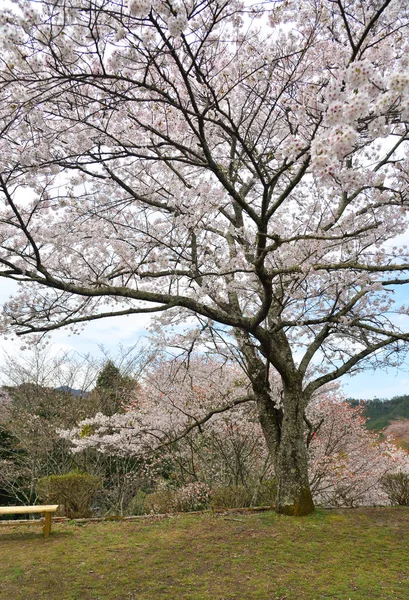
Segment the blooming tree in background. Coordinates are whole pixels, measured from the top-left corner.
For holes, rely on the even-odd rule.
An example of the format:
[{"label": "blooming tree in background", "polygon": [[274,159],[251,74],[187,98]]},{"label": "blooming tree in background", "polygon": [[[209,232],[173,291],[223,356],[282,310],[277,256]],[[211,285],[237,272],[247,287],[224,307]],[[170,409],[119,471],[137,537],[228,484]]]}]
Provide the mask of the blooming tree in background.
[{"label": "blooming tree in background", "polygon": [[221,362],[211,358],[192,357],[189,364],[178,360],[167,361],[159,360],[143,375],[143,381],[138,389],[137,399],[123,406],[123,413],[108,416],[100,412],[94,417],[81,421],[78,426],[63,435],[75,440],[76,452],[91,446],[96,447],[103,452],[121,455],[142,455],[147,452],[176,443],[197,428],[203,428],[211,419],[213,428],[225,431],[226,413],[232,413],[228,418],[233,421],[241,423],[247,424],[248,419],[241,414],[248,411],[247,404],[254,401],[249,384],[237,368],[224,366]]},{"label": "blooming tree in background", "polygon": [[[188,486],[196,483],[206,484],[212,488],[219,486],[244,486],[257,493],[258,485],[265,479],[271,478],[274,474],[266,442],[263,438],[254,400],[248,401],[245,381],[239,370],[218,361],[195,356],[189,365],[180,361],[160,361],[145,374],[137,403],[129,403],[124,413],[108,417],[102,414],[82,421],[75,428],[61,432],[62,436],[71,442],[75,454],[93,448],[104,454],[142,458],[146,470],[157,480],[169,467],[175,479],[171,478],[170,483]],[[309,481],[314,501],[327,506],[348,506],[390,504],[381,484],[383,478],[389,473],[409,473],[409,455],[386,440],[380,441],[378,436],[368,431],[362,405],[353,407],[345,400],[335,387],[322,391],[310,404],[306,418],[315,425],[312,435],[305,426],[305,437],[308,448]]]},{"label": "blooming tree in background", "polygon": [[136,457],[140,460],[142,472],[147,474],[149,478],[159,482],[165,475],[169,485],[187,485],[189,490],[191,484],[198,483],[208,486],[245,485],[257,489],[262,480],[271,475],[271,462],[262,434],[253,402],[243,375],[239,370],[214,359],[195,356],[189,362],[158,360],[144,375],[138,391],[137,401],[124,404],[125,413],[108,416],[101,413],[82,421],[73,429],[60,432],[61,436],[73,443],[74,454],[94,449],[105,455],[122,457]]},{"label": "blooming tree in background", "polygon": [[325,394],[310,404],[309,417],[318,425],[309,445],[309,461],[310,485],[315,500],[321,504],[335,506],[380,505],[389,503],[389,498],[382,486],[384,476],[391,473],[409,473],[409,457],[407,453],[398,448],[388,439],[380,441],[378,435],[367,430],[365,425],[367,420],[363,415],[364,405],[353,407],[339,395]]},{"label": "blooming tree in background", "polygon": [[[95,0],[16,1],[1,10],[0,113],[0,194],[3,202],[0,214],[0,275],[21,282],[21,291],[3,308],[3,330],[37,334],[110,316],[162,312],[164,325],[198,315],[206,327],[216,323],[231,334],[249,376],[261,426],[274,463],[278,486],[277,511],[287,514],[305,514],[313,510],[304,433],[307,406],[316,390],[346,374],[373,364],[397,364],[409,337],[394,313],[408,314],[393,303],[393,290],[408,283],[408,251],[391,240],[407,229],[409,84],[408,9],[401,0],[309,0],[254,3],[235,0]],[[273,370],[279,377],[280,403],[269,374]]]}]

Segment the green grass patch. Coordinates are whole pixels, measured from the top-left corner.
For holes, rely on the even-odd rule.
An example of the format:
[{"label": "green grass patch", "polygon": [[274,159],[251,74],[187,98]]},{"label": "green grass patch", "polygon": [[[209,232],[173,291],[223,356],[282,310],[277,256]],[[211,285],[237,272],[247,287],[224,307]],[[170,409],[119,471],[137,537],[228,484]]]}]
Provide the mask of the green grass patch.
[{"label": "green grass patch", "polygon": [[0,599],[46,600],[244,600],[407,600],[409,596],[408,548],[409,530],[409,508],[380,508],[371,509],[317,511],[309,517],[293,518],[278,516],[274,512],[185,515],[159,520],[88,523],[80,527],[71,523],[55,524],[49,540],[43,540],[38,525],[0,527]]}]

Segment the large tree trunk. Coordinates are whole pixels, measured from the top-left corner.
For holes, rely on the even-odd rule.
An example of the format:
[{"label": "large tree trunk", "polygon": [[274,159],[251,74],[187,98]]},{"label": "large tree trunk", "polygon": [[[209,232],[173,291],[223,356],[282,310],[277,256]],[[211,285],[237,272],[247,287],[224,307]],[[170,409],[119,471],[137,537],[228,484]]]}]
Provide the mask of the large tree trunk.
[{"label": "large tree trunk", "polygon": [[260,421],[267,444],[274,460],[277,485],[276,511],[281,514],[299,516],[310,514],[314,510],[314,506],[308,478],[308,463],[307,450],[305,442],[305,428],[303,416],[304,404],[302,396],[293,392],[284,392],[282,407],[278,409],[267,395],[258,399]]},{"label": "large tree trunk", "polygon": [[314,506],[309,484],[307,451],[304,439],[304,430],[303,411],[295,410],[287,406],[284,411],[282,423],[280,443],[275,458],[275,467],[277,486],[276,511],[281,514],[300,516],[309,514],[314,510]]},{"label": "large tree trunk", "polygon": [[287,343],[282,343],[281,363],[283,368],[282,379],[283,389],[272,393],[270,387],[269,364],[261,359],[248,336],[243,333],[237,336],[241,352],[245,358],[249,377],[257,404],[259,419],[268,448],[274,462],[277,485],[276,510],[279,514],[294,515],[306,515],[312,513],[314,508],[308,475],[308,462],[305,435],[304,411],[308,402],[302,388],[302,380],[295,366]]}]

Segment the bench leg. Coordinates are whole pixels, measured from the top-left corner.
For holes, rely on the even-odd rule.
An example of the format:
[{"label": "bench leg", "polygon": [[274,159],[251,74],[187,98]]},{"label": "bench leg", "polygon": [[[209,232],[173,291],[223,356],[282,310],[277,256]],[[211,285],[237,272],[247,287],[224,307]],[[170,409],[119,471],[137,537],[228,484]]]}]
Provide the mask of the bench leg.
[{"label": "bench leg", "polygon": [[52,518],[52,514],[51,512],[47,512],[46,514],[45,512],[45,517],[43,529],[44,533],[44,537],[46,538],[50,535],[51,531]]}]

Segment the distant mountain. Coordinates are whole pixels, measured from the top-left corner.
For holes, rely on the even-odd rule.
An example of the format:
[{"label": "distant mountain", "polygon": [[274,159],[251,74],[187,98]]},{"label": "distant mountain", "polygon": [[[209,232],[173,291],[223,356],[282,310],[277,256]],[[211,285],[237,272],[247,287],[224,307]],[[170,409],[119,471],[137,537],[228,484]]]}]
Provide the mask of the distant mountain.
[{"label": "distant mountain", "polygon": [[59,391],[66,392],[71,394],[75,396],[86,396],[88,393],[81,390],[75,389],[68,386],[61,386],[57,388],[55,388]]},{"label": "distant mountain", "polygon": [[[389,426],[392,422],[404,419],[409,419],[409,395],[403,395],[394,397],[388,400],[384,399],[379,399],[369,400],[365,402],[364,414],[368,419],[367,426],[369,430],[379,431]],[[350,400],[351,405],[356,405],[360,402],[357,400]]]}]

